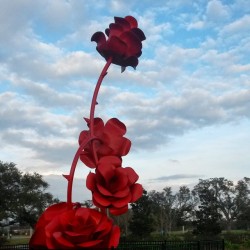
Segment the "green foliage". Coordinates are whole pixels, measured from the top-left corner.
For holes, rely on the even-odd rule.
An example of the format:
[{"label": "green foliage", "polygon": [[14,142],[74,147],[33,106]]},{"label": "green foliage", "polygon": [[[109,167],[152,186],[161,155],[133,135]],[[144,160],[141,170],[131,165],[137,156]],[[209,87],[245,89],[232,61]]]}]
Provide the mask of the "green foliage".
[{"label": "green foliage", "polygon": [[132,217],[129,224],[129,228],[132,234],[133,235],[131,235],[133,239],[141,239],[139,240],[146,238],[150,236],[151,232],[153,232],[153,221],[151,213],[152,204],[146,191],[144,189],[143,196],[136,202],[131,204],[132,213]]},{"label": "green foliage", "polygon": [[21,224],[28,224],[33,227],[41,213],[51,204],[58,202],[50,193],[46,192],[48,185],[42,178],[42,176],[37,173],[30,174],[29,172],[24,174],[17,169],[14,163],[4,163],[0,161],[0,221],[4,219],[8,219],[10,218]]},{"label": "green foliage", "polygon": [[246,248],[250,248],[250,239],[249,239],[245,241],[244,240],[243,246]]},{"label": "green foliage", "polygon": [[221,233],[221,229],[220,224],[219,222],[221,218],[221,214],[217,211],[219,211],[219,207],[215,193],[214,189],[210,188],[210,182],[204,181],[201,180],[199,184],[195,186],[195,191],[200,201],[199,209],[196,212],[196,219],[194,222],[195,229],[193,231],[195,235],[199,235],[209,237],[207,238],[213,237]]},{"label": "green foliage", "polygon": [[240,249],[240,245],[235,243],[231,243],[230,241],[226,241],[225,244],[225,248],[228,250],[236,250]]},{"label": "green foliage", "polygon": [[250,178],[245,177],[237,183],[236,188],[236,195],[237,213],[236,217],[237,221],[237,227],[243,229],[249,229],[250,227],[250,201],[249,197],[250,193]]},{"label": "green foliage", "polygon": [[28,244],[30,239],[29,237],[21,237],[15,238],[11,237],[13,238],[7,240],[5,243],[5,245],[17,245]]},{"label": "green foliage", "polygon": [[[183,225],[185,229],[194,230],[195,236],[197,238],[201,238],[213,239],[220,234],[222,228],[229,231],[233,228],[250,229],[250,179],[246,177],[235,184],[231,181],[224,178],[213,178],[202,180],[191,190],[185,186],[181,186],[179,190],[175,193],[173,193],[171,187],[165,187],[161,192],[153,190],[148,193],[148,198],[151,205],[148,209],[148,214],[150,214],[152,226],[150,227],[154,230],[155,234],[162,238],[166,238],[173,230],[180,229]],[[136,231],[142,227],[138,227],[133,231]],[[135,232],[134,236],[139,233]]]},{"label": "green foliage", "polygon": [[239,232],[237,231],[233,231],[231,232],[227,232],[222,234],[222,236],[225,240],[226,241],[237,244],[243,244],[245,242],[250,241],[250,232],[248,233],[240,231]]},{"label": "green foliage", "polygon": [[14,210],[16,203],[16,194],[18,194],[20,189],[20,186],[21,172],[16,168],[14,163],[4,163],[0,161],[0,221],[4,219],[12,216],[12,211]]},{"label": "green foliage", "polygon": [[0,246],[5,244],[7,241],[7,239],[4,235],[3,237],[1,233],[0,238]]}]

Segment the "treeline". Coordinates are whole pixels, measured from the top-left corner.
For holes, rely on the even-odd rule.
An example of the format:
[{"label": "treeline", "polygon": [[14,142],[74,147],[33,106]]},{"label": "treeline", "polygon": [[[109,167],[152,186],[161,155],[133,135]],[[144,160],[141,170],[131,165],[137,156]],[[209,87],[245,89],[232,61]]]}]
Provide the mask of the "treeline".
[{"label": "treeline", "polygon": [[147,238],[153,233],[165,237],[172,231],[181,230],[187,230],[197,236],[213,237],[221,233],[222,230],[229,230],[235,229],[250,230],[250,178],[245,177],[236,183],[224,178],[220,178],[200,179],[197,185],[191,190],[186,186],[181,186],[175,194],[171,187],[166,187],[161,191],[144,191],[142,198],[138,201],[132,204],[130,209],[127,214],[114,218],[117,224],[121,227],[123,235],[142,239]]},{"label": "treeline", "polygon": [[[192,190],[186,186],[181,186],[177,192],[173,192],[172,188],[167,186],[161,191],[148,191],[144,190],[143,195],[137,202],[131,204],[131,207],[127,213],[113,218],[122,231],[122,236],[127,236],[131,235],[140,239],[147,238],[153,233],[165,237],[172,231],[187,229],[195,235],[200,235],[213,236],[218,234],[223,230],[239,229],[250,230],[250,178],[245,177],[236,183],[230,180],[223,178],[200,179]],[[0,161],[0,227],[11,221],[26,225],[34,226],[41,213],[51,204],[59,202],[51,193],[46,192],[48,185],[38,173],[29,174],[20,172],[17,168],[14,163],[5,163]],[[88,207],[92,206],[91,201],[87,201],[83,204]]]},{"label": "treeline", "polygon": [[48,183],[45,182],[40,174],[36,173],[24,173],[20,172],[14,163],[9,163],[0,161],[0,228],[10,224],[18,223],[21,225],[28,225],[34,227],[39,217],[44,210],[50,205],[59,201],[59,200],[54,198],[52,194],[45,191],[48,187]]}]

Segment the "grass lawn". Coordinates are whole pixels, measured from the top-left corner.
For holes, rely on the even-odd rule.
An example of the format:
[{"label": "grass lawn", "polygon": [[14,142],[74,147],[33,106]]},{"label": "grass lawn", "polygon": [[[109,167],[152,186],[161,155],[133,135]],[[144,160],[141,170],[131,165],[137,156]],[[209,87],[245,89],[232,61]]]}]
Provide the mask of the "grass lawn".
[{"label": "grass lawn", "polygon": [[15,245],[24,244],[28,244],[30,239],[31,238],[26,236],[21,237],[23,236],[19,236],[17,237],[13,237],[6,242],[6,245]]}]

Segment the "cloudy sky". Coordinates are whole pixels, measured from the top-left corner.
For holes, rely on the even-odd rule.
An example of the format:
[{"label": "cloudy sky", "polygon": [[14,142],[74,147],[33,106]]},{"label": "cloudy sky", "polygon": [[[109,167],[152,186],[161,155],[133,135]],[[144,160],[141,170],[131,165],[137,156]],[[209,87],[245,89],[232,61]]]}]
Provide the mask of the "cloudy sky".
[{"label": "cloudy sky", "polygon": [[[72,159],[78,146],[78,135],[86,127],[83,117],[88,117],[91,99],[95,84],[105,61],[95,50],[96,44],[90,41],[91,35],[97,31],[104,31],[113,20],[114,16],[134,15],[147,38],[143,43],[143,53],[136,71],[129,67],[122,75],[119,66],[112,65],[103,83],[98,100],[96,115],[106,120],[112,117],[117,117],[127,125],[127,136],[133,143],[130,153],[123,158],[124,166],[132,166],[140,176],[140,181],[147,190],[160,190],[166,186],[192,185],[197,183],[199,178],[224,177],[234,181],[250,175],[250,16],[249,0],[159,0],[155,1],[147,0],[97,0],[93,1],[81,0],[0,0],[0,160],[6,162],[14,162],[21,171],[37,172],[43,175],[51,186],[50,191],[62,200],[65,196],[66,182],[60,174],[68,174]],[[83,200],[90,197],[90,192],[85,187],[85,178],[90,169],[79,163],[76,174],[75,197]]]}]

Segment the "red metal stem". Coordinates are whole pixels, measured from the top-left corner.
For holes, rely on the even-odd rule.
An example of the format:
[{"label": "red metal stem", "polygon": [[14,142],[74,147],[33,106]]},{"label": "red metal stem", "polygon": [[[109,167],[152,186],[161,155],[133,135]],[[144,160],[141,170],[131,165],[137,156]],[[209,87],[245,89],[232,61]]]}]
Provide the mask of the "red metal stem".
[{"label": "red metal stem", "polygon": [[[92,99],[90,111],[90,136],[94,136],[94,117],[95,107],[97,103],[97,98],[101,84],[104,78],[107,74],[107,71],[112,62],[112,57],[110,57],[107,61],[100,75],[95,88]],[[94,155],[95,162],[97,165],[98,160],[96,152],[94,143],[92,141],[92,151]]]},{"label": "red metal stem", "polygon": [[[95,88],[92,99],[90,111],[90,136],[83,141],[79,147],[74,157],[70,170],[70,174],[66,177],[68,181],[67,194],[67,202],[71,207],[72,201],[72,191],[74,176],[75,171],[80,155],[80,154],[86,145],[95,139],[94,134],[94,116],[95,108],[97,100],[98,93],[102,82],[107,73],[107,71],[109,67],[112,62],[112,57],[110,57],[107,61],[100,75]],[[94,144],[92,142],[92,147],[96,164],[97,164],[97,156],[95,150]]]},{"label": "red metal stem", "polygon": [[67,202],[70,206],[72,203],[72,191],[74,176],[75,171],[80,155],[80,154],[85,146],[92,140],[96,138],[90,136],[90,137],[87,138],[82,142],[77,151],[72,162],[72,164],[70,169],[70,173],[67,178],[68,182],[67,193]]}]

